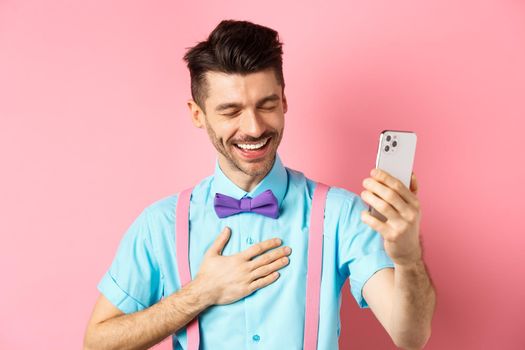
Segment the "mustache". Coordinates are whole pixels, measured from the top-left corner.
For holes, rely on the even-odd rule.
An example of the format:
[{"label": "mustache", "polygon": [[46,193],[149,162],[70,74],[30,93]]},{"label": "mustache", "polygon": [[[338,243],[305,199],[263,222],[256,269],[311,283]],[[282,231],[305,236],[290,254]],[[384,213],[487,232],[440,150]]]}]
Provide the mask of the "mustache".
[{"label": "mustache", "polygon": [[261,136],[257,138],[255,138],[248,136],[238,139],[232,140],[231,143],[237,143],[250,142],[257,143],[257,142],[265,140],[267,138],[272,137],[276,134],[272,132],[267,132],[269,133],[265,133]]}]

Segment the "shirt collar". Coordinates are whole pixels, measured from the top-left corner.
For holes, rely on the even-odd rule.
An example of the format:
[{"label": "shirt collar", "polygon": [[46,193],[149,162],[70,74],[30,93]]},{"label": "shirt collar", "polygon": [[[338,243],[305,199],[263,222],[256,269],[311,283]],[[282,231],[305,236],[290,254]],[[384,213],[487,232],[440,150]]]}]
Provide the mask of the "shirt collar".
[{"label": "shirt collar", "polygon": [[216,193],[220,193],[234,198],[238,200],[246,196],[253,198],[270,188],[277,199],[280,207],[286,193],[288,182],[288,174],[278,154],[276,154],[275,160],[271,170],[252,191],[248,192],[240,188],[229,179],[223,172],[219,165],[218,158],[216,161],[215,173],[214,174],[211,186],[211,194],[214,199]]}]

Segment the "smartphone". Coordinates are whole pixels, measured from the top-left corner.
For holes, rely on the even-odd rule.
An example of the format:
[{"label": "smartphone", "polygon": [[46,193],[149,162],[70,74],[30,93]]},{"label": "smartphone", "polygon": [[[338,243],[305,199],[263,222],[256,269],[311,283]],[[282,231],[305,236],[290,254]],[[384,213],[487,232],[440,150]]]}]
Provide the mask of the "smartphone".
[{"label": "smartphone", "polygon": [[[410,188],[410,184],[415,154],[417,137],[415,132],[409,131],[385,130],[380,133],[376,162],[376,168],[384,170],[401,181],[408,188]],[[371,206],[369,206],[369,212],[375,217],[384,222],[386,218]]]}]

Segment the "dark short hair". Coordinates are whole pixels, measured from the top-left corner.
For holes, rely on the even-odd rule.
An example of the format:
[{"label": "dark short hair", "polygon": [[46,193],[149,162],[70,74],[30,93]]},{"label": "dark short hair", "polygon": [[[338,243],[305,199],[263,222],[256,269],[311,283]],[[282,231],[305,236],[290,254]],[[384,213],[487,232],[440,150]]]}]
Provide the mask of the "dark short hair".
[{"label": "dark short hair", "polygon": [[190,72],[192,98],[205,113],[204,104],[207,94],[207,83],[205,77],[206,72],[210,71],[228,73],[235,73],[243,75],[273,68],[277,80],[283,90],[285,85],[282,68],[282,44],[279,40],[278,32],[270,28],[246,21],[222,20],[210,34],[206,41],[199,42],[196,46],[189,48],[184,57]]}]

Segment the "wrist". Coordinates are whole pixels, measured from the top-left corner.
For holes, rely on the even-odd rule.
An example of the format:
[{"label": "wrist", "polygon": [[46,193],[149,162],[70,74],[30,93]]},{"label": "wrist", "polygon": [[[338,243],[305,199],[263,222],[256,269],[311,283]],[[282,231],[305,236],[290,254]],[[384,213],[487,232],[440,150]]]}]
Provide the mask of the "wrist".
[{"label": "wrist", "polygon": [[188,289],[195,297],[196,301],[196,305],[203,309],[207,308],[216,304],[216,299],[212,289],[208,287],[208,285],[201,277],[197,276],[194,280],[190,281],[184,288]]},{"label": "wrist", "polygon": [[423,263],[423,252],[420,243],[413,245],[410,249],[401,254],[398,254],[392,257],[392,260],[396,268],[408,268],[406,269],[418,267]]}]

